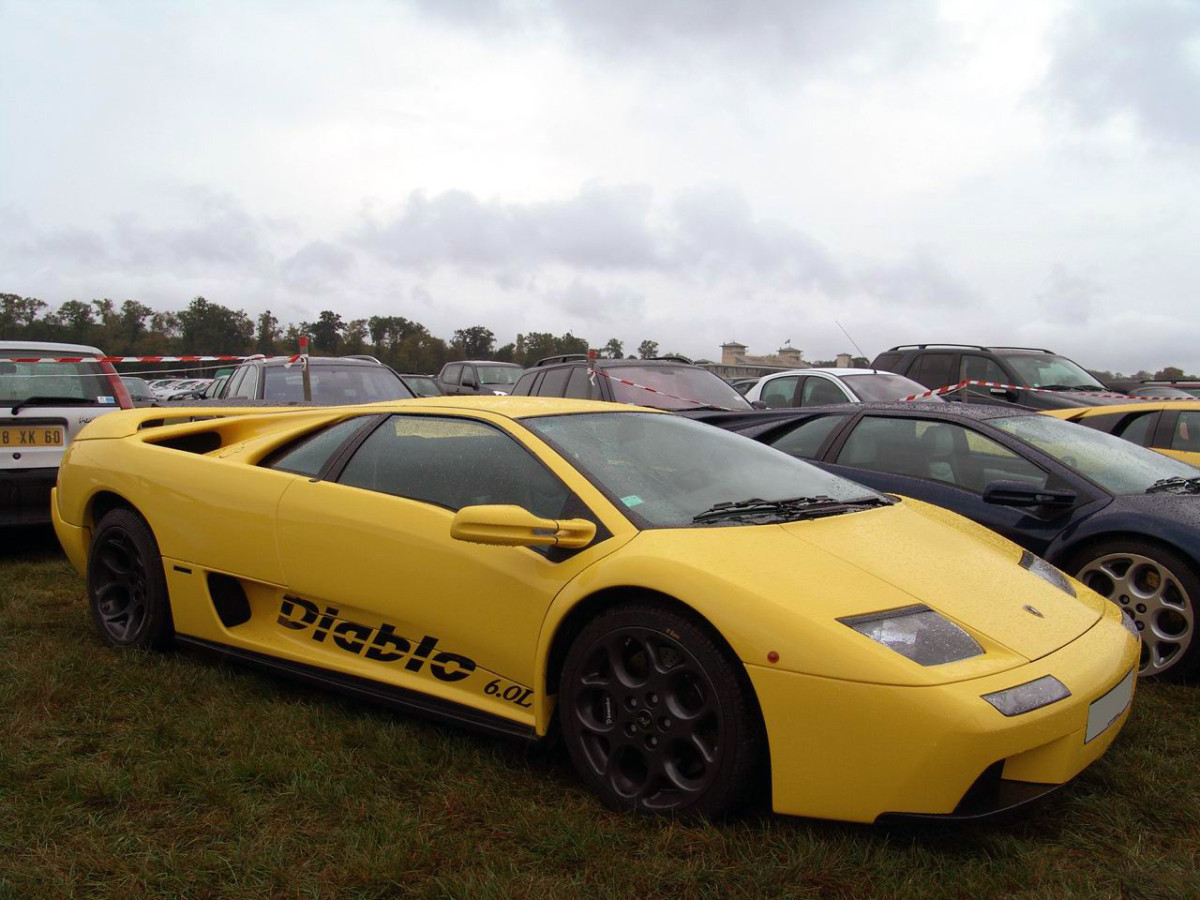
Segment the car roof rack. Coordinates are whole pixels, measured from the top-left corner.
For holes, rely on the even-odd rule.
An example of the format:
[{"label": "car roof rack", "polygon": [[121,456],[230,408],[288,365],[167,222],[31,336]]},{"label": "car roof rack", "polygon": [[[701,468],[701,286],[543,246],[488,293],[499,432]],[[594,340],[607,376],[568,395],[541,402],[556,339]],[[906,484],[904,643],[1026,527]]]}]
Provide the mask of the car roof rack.
[{"label": "car roof rack", "polygon": [[589,355],[582,353],[576,353],[572,354],[564,354],[546,357],[537,361],[534,365],[535,367],[573,361],[586,360]]},{"label": "car roof rack", "polygon": [[898,350],[936,348],[966,348],[984,351],[1000,349],[1009,350],[1024,350],[1047,353],[1053,353],[1053,351],[1042,348],[1007,346],[997,345],[991,346],[938,342],[897,345],[889,348],[889,352]]},{"label": "car roof rack", "polygon": [[352,354],[341,357],[345,359],[352,359],[366,361],[381,364],[379,360],[373,356],[365,354]]}]

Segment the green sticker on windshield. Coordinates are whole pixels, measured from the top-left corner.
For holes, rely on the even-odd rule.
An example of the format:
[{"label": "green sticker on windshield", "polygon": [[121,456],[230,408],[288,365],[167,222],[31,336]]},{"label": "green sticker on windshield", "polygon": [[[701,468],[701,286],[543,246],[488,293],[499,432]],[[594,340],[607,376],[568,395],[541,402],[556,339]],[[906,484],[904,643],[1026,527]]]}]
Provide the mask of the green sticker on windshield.
[{"label": "green sticker on windshield", "polygon": [[621,502],[625,504],[628,507],[634,507],[643,503],[644,501],[638,495],[630,495],[625,497],[621,498]]}]

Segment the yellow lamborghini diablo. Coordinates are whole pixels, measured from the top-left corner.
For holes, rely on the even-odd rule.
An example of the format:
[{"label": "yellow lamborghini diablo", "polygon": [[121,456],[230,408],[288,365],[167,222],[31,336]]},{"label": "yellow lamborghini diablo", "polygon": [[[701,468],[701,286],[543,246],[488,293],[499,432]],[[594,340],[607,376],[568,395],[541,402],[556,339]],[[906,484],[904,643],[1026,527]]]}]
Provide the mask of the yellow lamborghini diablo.
[{"label": "yellow lamborghini diablo", "polygon": [[1079,423],[1120,437],[1196,467],[1200,467],[1200,400],[1131,400],[1130,404],[1049,410],[1043,414]]},{"label": "yellow lamborghini diablo", "polygon": [[65,454],[53,503],[55,528],[72,563],[83,575],[99,635],[116,647],[196,646],[394,706],[496,733],[537,740],[558,728],[581,777],[614,809],[716,814],[744,803],[767,777],[775,811],[869,822],[886,815],[977,816],[1019,804],[1063,784],[1104,753],[1124,723],[1132,697],[1140,645],[1117,607],[1009,542],[947,511],[869,490],[743,437],[672,415],[601,403],[509,397],[438,398],[353,407],[291,409],[144,409],[107,415],[85,428]]}]

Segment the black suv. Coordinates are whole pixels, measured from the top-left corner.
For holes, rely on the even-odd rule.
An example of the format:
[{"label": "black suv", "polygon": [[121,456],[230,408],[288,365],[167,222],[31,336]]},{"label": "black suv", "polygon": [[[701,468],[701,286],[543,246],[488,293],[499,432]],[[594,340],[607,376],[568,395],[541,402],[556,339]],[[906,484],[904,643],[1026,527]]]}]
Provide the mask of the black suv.
[{"label": "black suv", "polygon": [[502,395],[510,393],[524,369],[516,364],[481,360],[467,360],[445,364],[436,378],[437,383],[442,392],[447,395],[471,395],[476,394],[493,395],[497,394]]},{"label": "black suv", "polygon": [[[311,403],[322,405],[343,405],[412,398],[414,394],[395,372],[373,359],[361,357],[308,357]],[[304,370],[299,362],[289,365],[286,358],[249,358],[230,373],[218,398],[191,399],[184,402],[188,405],[286,405],[304,403]]]},{"label": "black suv", "polygon": [[679,357],[634,360],[598,359],[594,361],[596,372],[593,386],[589,379],[589,359],[581,353],[542,359],[520,377],[512,391],[512,395],[588,399],[633,404],[667,410],[712,409],[749,410],[751,405],[727,383],[710,371],[693,365]]},{"label": "black suv", "polygon": [[[1014,403],[1033,409],[1052,409],[1113,404],[1128,402],[1128,398],[1103,396],[1111,391],[1073,361],[1045,349],[932,343],[896,346],[878,355],[870,367],[903,375],[931,389],[952,385],[964,380],[979,380],[1015,386],[1011,388],[973,386],[945,395],[946,400],[964,400],[998,405]],[[1021,388],[1041,388],[1036,391]]]}]

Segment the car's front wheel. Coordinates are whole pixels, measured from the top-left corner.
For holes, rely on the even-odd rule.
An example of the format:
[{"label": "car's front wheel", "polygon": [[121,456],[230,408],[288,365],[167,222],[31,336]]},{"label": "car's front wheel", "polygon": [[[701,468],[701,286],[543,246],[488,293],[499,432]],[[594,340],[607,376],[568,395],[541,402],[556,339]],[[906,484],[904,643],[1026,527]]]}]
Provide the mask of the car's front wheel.
[{"label": "car's front wheel", "polygon": [[607,610],[582,629],[566,657],[560,690],[559,713],[562,732],[573,762],[582,779],[613,809],[660,813],[717,815],[731,811],[750,799],[761,771],[762,739],[757,707],[743,667],[698,621],[671,609],[649,604],[627,604]]},{"label": "car's front wheel", "polygon": [[1169,673],[1183,677],[1193,675],[1200,664],[1200,640],[1196,639],[1197,618],[1196,604],[1200,597],[1200,580],[1186,560],[1176,553],[1152,542],[1131,539],[1108,541],[1091,546],[1073,559],[1075,578],[1115,603],[1132,616],[1143,639],[1139,676],[1144,677]]},{"label": "car's front wheel", "polygon": [[174,632],[164,572],[156,541],[147,523],[131,509],[116,509],[105,515],[96,529],[91,544],[87,568],[87,590],[94,623],[101,637],[113,646],[147,649],[164,649],[171,644]]}]

